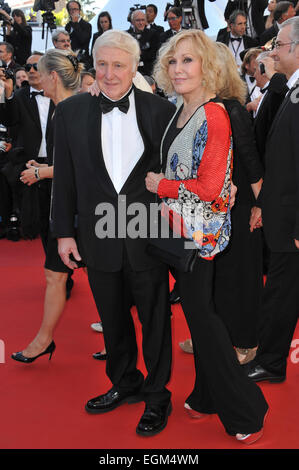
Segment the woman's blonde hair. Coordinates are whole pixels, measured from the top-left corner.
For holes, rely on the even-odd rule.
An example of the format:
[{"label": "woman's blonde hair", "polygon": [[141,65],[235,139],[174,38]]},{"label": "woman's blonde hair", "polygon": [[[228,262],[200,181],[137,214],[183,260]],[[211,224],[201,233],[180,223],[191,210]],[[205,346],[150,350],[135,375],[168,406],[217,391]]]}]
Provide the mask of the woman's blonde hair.
[{"label": "woman's blonde hair", "polygon": [[54,49],[50,49],[42,56],[38,62],[38,70],[41,72],[45,72],[49,73],[54,71],[58,74],[65,89],[68,89],[73,91],[77,90],[80,85],[80,75],[84,68],[84,65],[78,61],[77,56],[73,51],[68,50]]},{"label": "woman's blonde hair", "polygon": [[216,80],[219,73],[220,64],[217,57],[214,43],[202,30],[191,29],[189,30],[185,30],[175,35],[160,48],[157,61],[154,68],[154,77],[159,87],[167,94],[171,94],[174,92],[174,88],[168,74],[169,60],[172,58],[179,43],[184,40],[191,40],[194,52],[201,61],[203,84],[209,91],[214,92],[215,90]]},{"label": "woman's blonde hair", "polygon": [[247,93],[247,87],[245,82],[241,79],[234,57],[230,50],[225,44],[218,42],[215,43],[218,59],[221,64],[221,69],[217,79],[216,93],[220,98],[225,99],[236,99],[243,105],[245,104]]}]

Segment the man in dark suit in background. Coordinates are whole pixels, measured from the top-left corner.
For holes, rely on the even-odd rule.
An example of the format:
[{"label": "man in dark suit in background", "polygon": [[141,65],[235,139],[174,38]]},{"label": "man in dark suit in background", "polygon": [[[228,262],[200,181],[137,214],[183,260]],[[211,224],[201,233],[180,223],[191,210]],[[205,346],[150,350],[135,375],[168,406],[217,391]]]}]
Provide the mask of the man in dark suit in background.
[{"label": "man in dark suit in background", "polygon": [[160,35],[160,45],[161,45],[171,38],[172,36],[176,34],[182,30],[182,12],[181,8],[177,7],[172,7],[174,8],[171,8],[166,12],[165,17],[167,20],[169,24],[170,28]]},{"label": "man in dark suit in background", "polygon": [[154,22],[158,12],[158,9],[156,5],[152,4],[148,4],[146,8],[146,14],[147,24],[146,28],[149,29],[153,30],[159,34],[157,35],[159,35],[164,32],[164,27],[157,25]]},{"label": "man in dark suit in background", "polygon": [[[101,413],[108,412],[123,404],[144,400],[147,406],[135,431],[142,436],[152,436],[165,428],[171,410],[170,393],[166,388],[171,369],[171,337],[169,307],[169,282],[168,269],[146,253],[148,230],[144,225],[148,220],[139,221],[140,230],[145,231],[144,235],[136,235],[133,214],[129,209],[137,206],[145,210],[146,218],[149,214],[150,205],[156,201],[154,195],[146,190],[145,179],[147,172],[160,170],[159,146],[165,129],[176,108],[169,101],[132,87],[132,81],[137,69],[140,53],[137,41],[126,32],[110,30],[104,33],[97,41],[93,50],[96,78],[101,93],[99,97],[83,94],[75,96],[59,104],[56,110],[56,125],[54,181],[53,186],[53,231],[58,240],[60,256],[67,266],[76,267],[76,263],[70,260],[71,253],[78,262],[82,258],[86,264],[91,288],[102,321],[107,355],[106,372],[113,385],[109,391],[88,401],[85,410],[90,413]],[[145,378],[137,368],[137,347],[134,326],[130,311],[130,291],[133,296],[143,330],[143,354],[148,374]],[[77,213],[78,217],[77,240],[76,244],[74,221]]]},{"label": "man in dark suit in background", "polygon": [[269,28],[262,33],[260,37],[260,45],[265,45],[269,41],[275,37],[276,37],[278,33],[283,22],[290,18],[295,16],[296,12],[294,7],[292,3],[288,1],[280,1],[276,6],[274,12],[274,22],[273,26]]},{"label": "man in dark suit in background", "polygon": [[242,58],[241,60],[240,54],[245,50],[258,46],[258,41],[246,35],[246,31],[247,19],[245,12],[240,10],[235,10],[229,17],[228,23],[230,30],[223,33],[219,39],[219,41],[227,45],[233,54],[235,58],[236,63],[241,73]]},{"label": "man in dark suit in background", "polygon": [[13,46],[9,43],[5,42],[0,42],[0,60],[4,61],[6,64],[7,68],[13,72],[21,66],[18,64],[13,60],[14,50]]},{"label": "man in dark suit in background", "polygon": [[261,208],[254,211],[251,218],[251,230],[261,225],[261,216],[266,241],[270,251],[269,267],[263,297],[257,354],[255,360],[247,365],[248,376],[257,381],[281,382],[285,380],[288,354],[298,318],[299,306],[299,153],[299,135],[298,131],[299,107],[299,18],[295,17],[284,22],[278,34],[275,48],[270,55],[275,60],[275,70],[286,75],[289,90],[277,113],[269,133],[266,146],[264,182],[257,202],[261,203]]},{"label": "man in dark suit in background", "polygon": [[133,36],[138,42],[141,50],[140,61],[138,68],[138,71],[143,75],[151,75],[158,48],[159,48],[159,33],[154,29],[150,29],[150,30],[146,28],[146,17],[145,13],[141,10],[136,10],[132,12],[131,19],[132,28],[130,28],[127,32]]},{"label": "man in dark suit in background", "polygon": [[232,12],[236,10],[241,10],[245,12],[248,18],[247,31],[248,35],[254,38],[259,37],[265,28],[264,20],[263,16],[269,0],[229,0],[226,6],[224,13],[224,17],[228,19]]},{"label": "man in dark suit in background", "polygon": [[71,47],[74,52],[80,50],[88,56],[89,46],[90,38],[91,40],[92,29],[91,25],[81,17],[81,6],[78,1],[74,0],[67,3],[66,7],[70,17],[70,21],[66,24],[65,29],[70,35],[71,43]]}]

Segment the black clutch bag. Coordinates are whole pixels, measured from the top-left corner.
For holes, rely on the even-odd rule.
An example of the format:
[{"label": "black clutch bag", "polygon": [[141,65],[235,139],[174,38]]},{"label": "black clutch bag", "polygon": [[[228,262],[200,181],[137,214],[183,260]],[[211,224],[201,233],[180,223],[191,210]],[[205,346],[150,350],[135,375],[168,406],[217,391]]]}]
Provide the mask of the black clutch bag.
[{"label": "black clutch bag", "polygon": [[[184,238],[174,238],[170,232],[170,238],[151,238],[147,246],[147,252],[164,263],[177,269],[182,272],[192,272],[195,263],[198,256],[198,250],[195,244],[191,241]],[[185,248],[187,244],[188,248]]]}]

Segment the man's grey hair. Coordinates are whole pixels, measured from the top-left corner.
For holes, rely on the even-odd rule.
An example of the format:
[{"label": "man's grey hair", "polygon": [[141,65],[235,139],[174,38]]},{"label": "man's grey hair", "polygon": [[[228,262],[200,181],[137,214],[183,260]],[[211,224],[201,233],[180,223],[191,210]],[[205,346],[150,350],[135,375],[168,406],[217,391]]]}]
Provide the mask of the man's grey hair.
[{"label": "man's grey hair", "polygon": [[247,18],[247,16],[245,12],[241,10],[234,10],[229,17],[228,24],[235,24],[238,16],[242,16],[246,18]]},{"label": "man's grey hair", "polygon": [[131,15],[131,21],[133,21],[135,16],[136,16],[137,13],[142,13],[145,17],[146,15],[144,11],[139,9],[140,10],[134,10]]},{"label": "man's grey hair", "polygon": [[288,26],[289,25],[291,25],[290,34],[289,33],[290,41],[294,42],[294,44],[292,44],[292,51],[299,43],[299,17],[294,17],[290,18],[282,23],[280,30]]},{"label": "man's grey hair", "polygon": [[259,62],[260,62],[267,57],[268,57],[271,52],[272,51],[265,51],[263,52],[262,52],[258,55],[256,59],[258,63]]},{"label": "man's grey hair", "polygon": [[65,35],[69,37],[69,32],[62,28],[59,28],[55,30],[54,31],[52,34],[52,40],[53,42],[58,40],[60,34],[61,34]]},{"label": "man's grey hair", "polygon": [[116,48],[122,50],[126,52],[132,56],[133,68],[133,72],[137,69],[140,59],[140,48],[138,43],[136,39],[128,33],[123,31],[111,29],[106,31],[100,36],[97,39],[94,45],[93,49],[93,53],[94,67],[96,67],[96,63],[97,51],[102,47]]}]

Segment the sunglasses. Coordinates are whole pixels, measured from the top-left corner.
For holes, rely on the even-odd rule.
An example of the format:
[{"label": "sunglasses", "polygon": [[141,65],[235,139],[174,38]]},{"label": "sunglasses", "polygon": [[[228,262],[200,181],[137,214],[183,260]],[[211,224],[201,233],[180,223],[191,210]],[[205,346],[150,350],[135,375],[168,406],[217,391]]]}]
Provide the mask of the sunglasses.
[{"label": "sunglasses", "polygon": [[26,72],[29,72],[33,66],[33,68],[36,72],[37,71],[38,71],[37,63],[29,64],[29,63],[24,66],[26,67],[24,67]]}]

